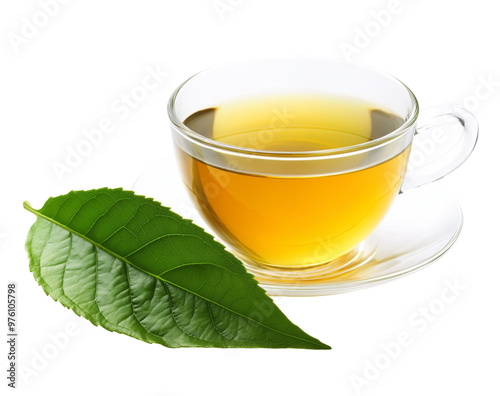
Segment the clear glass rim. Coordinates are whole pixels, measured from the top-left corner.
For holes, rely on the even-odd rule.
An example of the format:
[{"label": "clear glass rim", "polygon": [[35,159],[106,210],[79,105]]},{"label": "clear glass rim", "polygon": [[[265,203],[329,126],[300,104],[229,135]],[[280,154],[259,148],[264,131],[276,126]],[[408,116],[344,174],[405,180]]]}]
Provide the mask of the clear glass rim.
[{"label": "clear glass rim", "polygon": [[[357,153],[381,146],[385,143],[393,140],[404,134],[417,120],[419,112],[419,107],[417,99],[411,90],[400,80],[388,73],[373,67],[358,63],[319,57],[297,57],[286,57],[264,58],[243,60],[225,63],[205,69],[193,75],[180,84],[173,92],[170,97],[168,103],[168,115],[170,120],[177,130],[195,143],[206,145],[214,149],[242,154],[280,158],[315,157],[319,156],[322,157],[340,156],[350,153],[350,154]],[[184,86],[199,75],[221,68],[231,66],[235,66],[246,63],[276,61],[278,60],[288,60],[292,62],[296,60],[327,61],[333,64],[339,64],[350,65],[383,75],[389,78],[400,86],[404,88],[408,94],[411,102],[411,110],[409,115],[405,121],[400,127],[389,133],[383,136],[373,140],[355,145],[339,148],[308,151],[282,151],[260,150],[241,147],[220,142],[202,135],[191,129],[184,124],[179,117],[176,111],[176,101],[177,97]]]}]

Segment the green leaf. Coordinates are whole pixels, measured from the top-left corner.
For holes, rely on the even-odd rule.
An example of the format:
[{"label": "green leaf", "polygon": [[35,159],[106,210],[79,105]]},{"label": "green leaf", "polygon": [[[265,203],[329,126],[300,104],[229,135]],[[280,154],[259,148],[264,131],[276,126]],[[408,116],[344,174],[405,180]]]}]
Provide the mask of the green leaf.
[{"label": "green leaf", "polygon": [[242,263],[202,229],[151,199],[136,195],[130,191],[103,188],[89,191],[74,191],[62,196],[49,198],[40,210],[35,210],[25,201],[24,207],[38,216],[27,237],[26,247],[30,260],[30,268],[35,278],[48,295],[79,315],[108,330],[123,333],[149,343],[158,343],[168,347],[242,347],[330,349],[327,345],[308,335],[290,321],[286,317],[258,285],[256,280],[245,269]]}]

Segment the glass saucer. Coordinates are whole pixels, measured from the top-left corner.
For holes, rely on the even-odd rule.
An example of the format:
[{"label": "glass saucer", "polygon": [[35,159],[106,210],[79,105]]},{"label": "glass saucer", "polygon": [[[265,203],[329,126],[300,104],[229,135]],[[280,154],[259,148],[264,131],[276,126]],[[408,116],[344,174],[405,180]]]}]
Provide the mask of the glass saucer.
[{"label": "glass saucer", "polygon": [[[455,198],[437,183],[410,190],[397,196],[385,218],[368,238],[364,242],[351,252],[331,263],[304,269],[266,267],[253,264],[245,263],[248,271],[252,273],[269,295],[276,296],[317,296],[337,294],[361,289],[385,283],[426,267],[442,256],[455,242],[462,228],[463,218],[461,209]],[[193,205],[177,175],[169,175],[173,165],[163,162],[159,162],[146,170],[138,179],[132,189],[137,193],[152,197],[185,218],[189,218],[209,232],[210,228],[203,220]]]}]

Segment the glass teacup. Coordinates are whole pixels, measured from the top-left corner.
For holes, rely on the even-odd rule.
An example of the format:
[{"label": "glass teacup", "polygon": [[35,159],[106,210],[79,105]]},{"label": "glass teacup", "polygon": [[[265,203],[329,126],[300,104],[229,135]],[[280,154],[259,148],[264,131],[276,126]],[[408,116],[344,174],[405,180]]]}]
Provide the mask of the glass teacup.
[{"label": "glass teacup", "polygon": [[[398,192],[437,180],[462,164],[473,150],[477,137],[477,122],[472,114],[456,106],[433,107],[420,116],[417,100],[411,90],[394,77],[369,67],[331,60],[294,58],[239,62],[210,69],[195,75],[179,86],[171,96],[168,109],[183,181],[197,207],[210,227],[229,248],[248,265],[271,268],[302,268],[320,266],[339,266],[369,236],[384,217]],[[422,149],[418,161],[409,162],[413,140]]]}]

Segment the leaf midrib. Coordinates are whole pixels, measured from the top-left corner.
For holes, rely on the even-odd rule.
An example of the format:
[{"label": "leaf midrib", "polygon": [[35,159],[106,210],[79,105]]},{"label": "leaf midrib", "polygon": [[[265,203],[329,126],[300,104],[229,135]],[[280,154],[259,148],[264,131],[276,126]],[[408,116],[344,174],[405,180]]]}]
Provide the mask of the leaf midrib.
[{"label": "leaf midrib", "polygon": [[45,215],[36,210],[26,201],[23,202],[23,207],[30,212],[51,222],[80,237],[110,254],[120,260],[130,265],[138,270],[147,274],[163,282],[165,282],[185,291],[202,299],[220,307],[234,314],[242,317],[274,332],[282,335],[300,340],[309,344],[317,345],[323,348],[326,344],[313,342],[309,340],[289,334],[280,331],[263,324],[253,319],[211,300],[183,287],[180,286],[168,280],[162,278],[144,269],[139,267],[123,257],[87,237],[52,218]]}]

